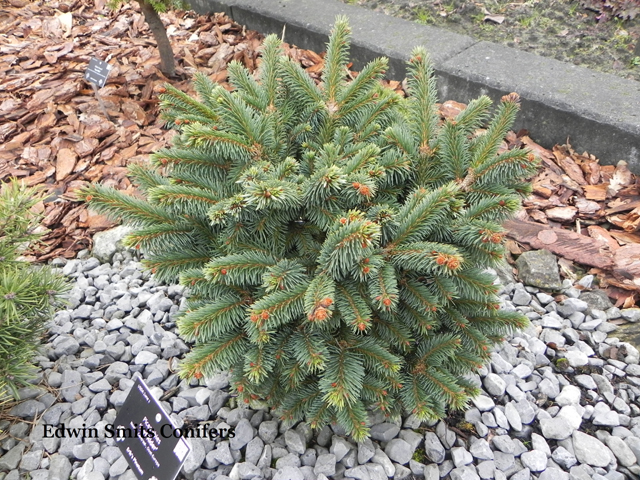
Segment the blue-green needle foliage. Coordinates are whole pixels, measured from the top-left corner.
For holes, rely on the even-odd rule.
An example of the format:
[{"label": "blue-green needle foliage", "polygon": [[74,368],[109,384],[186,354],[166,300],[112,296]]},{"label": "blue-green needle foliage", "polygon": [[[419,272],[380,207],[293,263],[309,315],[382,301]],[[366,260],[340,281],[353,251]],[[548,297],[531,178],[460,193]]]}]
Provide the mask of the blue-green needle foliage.
[{"label": "blue-green needle foliage", "polygon": [[194,79],[199,101],[167,85],[161,101],[167,121],[181,132],[172,148],[153,154],[153,166],[135,166],[131,171],[147,199],[133,198],[97,185],[84,192],[94,209],[120,217],[139,229],[128,240],[146,253],[146,264],[160,279],[188,285],[192,297],[178,321],[181,336],[195,346],[182,364],[182,376],[200,378],[228,368],[241,401],[264,400],[289,421],[305,420],[316,428],[335,421],[358,440],[368,436],[367,408],[376,407],[393,416],[407,411],[423,419],[442,417],[448,407],[461,410],[478,390],[464,376],[487,361],[491,346],[512,329],[526,325],[524,316],[498,309],[494,278],[483,270],[503,258],[503,221],[517,211],[530,186],[522,180],[536,169],[531,155],[522,150],[501,151],[500,146],[518,111],[518,95],[506,95],[492,115],[488,97],[475,100],[453,120],[439,121],[432,67],[423,48],[414,49],[409,64],[408,99],[380,86],[388,60],[375,59],[350,82],[347,68],[350,31],[347,21],[339,17],[329,41],[321,85],[317,85],[298,64],[282,55],[277,37],[266,37],[259,72],[254,76],[236,62],[229,65],[232,94],[200,74]]}]

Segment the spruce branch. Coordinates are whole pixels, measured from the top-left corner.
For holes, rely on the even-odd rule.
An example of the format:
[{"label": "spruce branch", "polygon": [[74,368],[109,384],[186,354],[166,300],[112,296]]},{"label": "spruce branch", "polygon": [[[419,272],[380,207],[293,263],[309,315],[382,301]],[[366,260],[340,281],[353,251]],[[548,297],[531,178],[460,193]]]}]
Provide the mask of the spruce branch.
[{"label": "spruce branch", "polygon": [[234,60],[228,64],[227,68],[229,76],[229,82],[234,86],[245,103],[258,111],[265,111],[268,105],[268,99],[264,93],[263,89],[259,84],[240,62]]},{"label": "spruce branch", "polygon": [[[187,118],[195,121],[199,119],[217,122],[220,117],[211,106],[207,106],[191,97],[185,93],[169,84],[164,85],[166,92],[160,95],[160,103],[163,113],[163,118],[175,124],[177,119]],[[216,86],[216,92],[220,88]],[[203,82],[201,78],[198,83]]]},{"label": "spruce branch", "polygon": [[290,344],[294,355],[296,359],[300,364],[304,365],[308,373],[314,374],[324,371],[326,362],[328,350],[326,345],[330,342],[331,337],[325,334],[318,332],[314,332],[302,330],[295,333],[292,338]]},{"label": "spruce branch", "polygon": [[354,334],[364,332],[370,327],[372,314],[371,310],[365,299],[358,290],[357,285],[349,282],[340,282],[336,288],[337,292],[336,299],[337,308],[344,323],[351,328]]},{"label": "spruce branch", "polygon": [[338,98],[343,86],[347,72],[346,66],[348,61],[349,49],[349,43],[351,34],[351,30],[347,20],[344,16],[337,17],[328,43],[323,72],[324,86],[327,110],[331,116],[335,114],[339,111]]},{"label": "spruce branch", "polygon": [[150,188],[162,185],[168,185],[170,182],[153,167],[148,165],[134,163],[130,163],[128,167],[128,172],[135,184],[139,186],[144,193],[147,193]]},{"label": "spruce branch", "polygon": [[234,331],[208,343],[197,344],[187,356],[181,365],[180,375],[184,378],[194,377],[199,378],[210,376],[221,370],[225,370],[242,361],[245,353],[249,346],[246,341],[246,336],[244,332],[240,331]]},{"label": "spruce branch", "polygon": [[466,135],[470,135],[480,128],[484,125],[489,116],[489,109],[492,103],[488,96],[482,96],[477,99],[470,101],[465,109],[458,114],[455,119],[455,123],[460,130]]},{"label": "spruce branch", "polygon": [[180,335],[187,341],[194,342],[201,338],[217,338],[237,329],[243,321],[245,316],[244,307],[244,300],[236,297],[228,295],[220,298],[215,304],[205,305],[190,311],[188,310],[178,317],[177,323]]},{"label": "spruce branch", "polygon": [[151,226],[161,223],[166,223],[170,224],[175,223],[175,219],[164,210],[143,200],[132,197],[112,189],[106,188],[100,185],[91,185],[77,191],[81,198],[88,202],[89,206],[99,212],[116,219],[122,219],[135,226]]},{"label": "spruce branch", "polygon": [[260,82],[264,89],[266,96],[266,104],[268,109],[275,111],[275,107],[278,96],[282,94],[282,90],[281,86],[278,82],[278,78],[280,69],[281,43],[277,36],[272,34],[267,36],[264,41],[262,47],[262,62],[259,67],[258,74]]},{"label": "spruce branch", "polygon": [[377,58],[365,66],[354,80],[348,84],[341,94],[337,99],[340,108],[339,112],[343,117],[355,110],[370,103],[373,95],[376,95],[377,91],[371,92],[382,78],[388,66],[388,59],[384,58]]},{"label": "spruce branch", "polygon": [[262,281],[262,276],[266,273],[267,269],[276,265],[278,259],[272,256],[258,252],[248,252],[241,254],[236,254],[227,256],[217,257],[207,264],[203,270],[207,279],[224,284],[239,285],[259,285]]},{"label": "spruce branch", "polygon": [[362,358],[345,345],[328,345],[329,358],[325,370],[319,382],[319,388],[324,394],[323,398],[330,406],[335,408],[339,412],[345,410],[345,407],[358,403],[359,394],[362,388],[362,381],[364,377],[364,368]]},{"label": "spruce branch", "polygon": [[300,65],[289,59],[281,60],[283,80],[285,85],[292,95],[295,95],[302,108],[313,108],[313,111],[317,111],[323,104],[323,97],[322,93],[310,77],[305,72]]},{"label": "spruce branch", "polygon": [[425,189],[421,189],[413,192],[410,199],[398,213],[401,220],[395,233],[394,244],[401,244],[407,242],[416,241],[425,237],[441,223],[454,205],[453,201],[458,192],[458,186],[452,183],[450,183],[430,192]]},{"label": "spruce branch", "polygon": [[434,71],[426,50],[422,47],[416,47],[412,52],[409,61],[408,91],[409,95],[409,115],[411,119],[411,128],[419,146],[419,154],[425,157],[430,156],[433,152],[431,143],[434,135],[438,119],[436,107],[437,93]]},{"label": "spruce branch", "polygon": [[515,93],[515,97],[504,96],[486,132],[480,136],[472,143],[471,168],[476,169],[485,162],[493,158],[514,120],[519,108],[519,99]]},{"label": "spruce branch", "polygon": [[211,254],[205,247],[199,246],[195,246],[188,250],[179,249],[173,250],[166,247],[162,253],[156,252],[151,252],[150,258],[142,260],[143,265],[153,273],[158,280],[172,282],[177,280],[184,271],[195,268],[202,268],[211,258]]}]

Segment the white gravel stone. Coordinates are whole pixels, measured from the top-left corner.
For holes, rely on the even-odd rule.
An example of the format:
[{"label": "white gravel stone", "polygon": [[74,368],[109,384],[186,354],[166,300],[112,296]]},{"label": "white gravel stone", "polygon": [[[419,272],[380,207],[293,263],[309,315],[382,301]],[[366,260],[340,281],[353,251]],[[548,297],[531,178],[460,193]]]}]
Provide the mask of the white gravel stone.
[{"label": "white gravel stone", "polygon": [[242,418],[238,423],[235,428],[235,436],[232,438],[230,438],[230,448],[235,450],[239,450],[247,444],[254,436],[254,431],[248,419]]},{"label": "white gravel stone", "polygon": [[580,426],[583,418],[584,408],[579,405],[569,405],[562,407],[556,416],[556,418],[564,418],[569,423],[573,430],[578,430]]},{"label": "white gravel stone", "polygon": [[374,456],[375,452],[375,447],[370,439],[365,439],[364,441],[358,444],[358,450],[357,459],[359,464],[363,464],[367,462]]},{"label": "white gravel stone", "polygon": [[287,430],[284,435],[285,442],[288,449],[293,453],[304,454],[306,450],[306,442],[304,438],[301,434],[294,430]]},{"label": "white gravel stone", "polygon": [[536,450],[532,450],[524,453],[520,456],[523,466],[530,469],[533,472],[540,472],[546,469],[547,465],[547,456],[544,452]]},{"label": "white gravel stone", "polygon": [[586,354],[578,350],[573,350],[565,352],[565,357],[569,363],[570,367],[580,367],[584,366],[588,364],[588,358]]},{"label": "white gravel stone", "polygon": [[472,444],[469,449],[470,452],[473,457],[479,460],[493,460],[494,456],[493,452],[490,447],[489,443],[484,439],[479,439]]},{"label": "white gravel stone", "polygon": [[558,305],[558,313],[566,317],[570,315],[575,312],[583,312],[588,309],[588,305],[585,301],[575,298],[568,298]]},{"label": "white gravel stone", "polygon": [[522,423],[526,425],[531,423],[534,421],[538,408],[533,404],[524,398],[522,401],[511,402],[515,408],[519,415]]},{"label": "white gravel stone", "polygon": [[424,466],[423,473],[425,480],[439,480],[440,478],[440,473],[437,465],[435,464],[429,464]]},{"label": "white gravel stone", "polygon": [[466,466],[464,467],[456,468],[450,472],[450,476],[451,480],[481,480],[477,473],[475,468],[472,466]]},{"label": "white gravel stone", "polygon": [[505,392],[506,386],[506,382],[498,375],[494,373],[490,373],[484,378],[483,383],[486,391],[490,394],[496,396],[502,396]]},{"label": "white gravel stone", "polygon": [[593,379],[590,375],[578,375],[574,377],[574,379],[579,385],[587,389],[593,390],[597,389],[597,385]]},{"label": "white gravel stone", "polygon": [[522,379],[525,379],[529,377],[533,372],[532,368],[527,365],[523,364],[520,364],[515,367],[514,368],[511,373]]},{"label": "white gravel stone", "polygon": [[[477,473],[481,479],[486,480],[493,479],[495,475],[495,461],[484,461],[479,463],[478,463],[476,467]],[[435,480],[439,480],[439,477],[434,479]]]},{"label": "white gravel stone", "polygon": [[134,363],[137,365],[148,365],[154,363],[158,359],[158,355],[155,354],[149,351],[144,350],[139,353],[135,356]]},{"label": "white gravel stone", "polygon": [[454,463],[455,467],[461,467],[469,464],[473,462],[473,458],[472,454],[463,447],[455,447],[451,449],[451,456]]},{"label": "white gravel stone", "polygon": [[403,465],[407,464],[413,455],[414,451],[409,444],[404,440],[399,438],[395,438],[388,442],[386,447],[384,451],[389,458],[393,461]]},{"label": "white gravel stone", "polygon": [[427,431],[425,435],[425,452],[426,456],[430,461],[438,464],[442,463],[445,459],[445,450],[442,444],[435,433]]},{"label": "white gravel stone", "polygon": [[552,458],[555,462],[566,470],[568,470],[578,462],[575,456],[565,448],[563,446],[559,446],[553,451]]},{"label": "white gravel stone", "polygon": [[401,430],[399,434],[399,438],[405,440],[411,447],[414,452],[422,442],[424,437],[422,435],[411,430]]},{"label": "white gravel stone", "polygon": [[333,476],[336,472],[336,456],[333,454],[323,454],[318,456],[314,467],[314,471],[315,475],[323,474],[327,476]]},{"label": "white gravel stone", "polygon": [[541,451],[547,455],[548,457],[551,456],[551,451],[549,446],[547,442],[544,437],[536,433],[532,433],[532,439],[531,437],[532,446],[534,450]]},{"label": "white gravel stone", "polygon": [[620,314],[622,318],[630,322],[635,323],[640,321],[640,308],[627,308],[629,309],[624,309],[620,311]]},{"label": "white gravel stone", "polygon": [[624,440],[618,437],[614,436],[610,436],[606,438],[606,444],[613,453],[617,459],[620,464],[626,467],[629,467],[636,464],[637,460],[634,453],[624,441]]},{"label": "white gravel stone", "polygon": [[569,480],[569,474],[556,467],[550,467],[540,474],[537,480]]},{"label": "white gravel stone", "polygon": [[577,460],[581,463],[585,463],[594,467],[604,467],[608,466],[612,459],[612,454],[608,448],[598,439],[582,432],[577,431],[572,434],[574,453]]},{"label": "white gravel stone", "polygon": [[493,437],[492,442],[495,448],[501,452],[512,454],[515,450],[515,444],[512,438],[507,435],[498,435]]},{"label": "white gravel stone", "polygon": [[396,437],[400,431],[400,427],[395,424],[391,423],[381,423],[372,426],[370,430],[370,434],[372,439],[384,442],[387,442]]},{"label": "white gravel stone", "polygon": [[25,447],[25,443],[19,443],[8,450],[0,459],[0,471],[8,471],[16,469],[21,461],[22,457]]},{"label": "white gravel stone", "polygon": [[549,398],[554,399],[559,395],[560,391],[557,381],[555,382],[548,378],[545,378],[539,383],[538,388],[541,393],[545,395]]},{"label": "white gravel stone", "polygon": [[510,478],[510,480],[530,480],[531,476],[531,471],[527,468],[523,468],[523,469],[513,474]]},{"label": "white gravel stone", "polygon": [[522,288],[523,289],[516,289],[512,297],[512,301],[514,305],[521,306],[526,306],[531,302],[532,296]]},{"label": "white gravel stone", "polygon": [[472,402],[481,412],[488,411],[492,410],[495,406],[494,401],[489,397],[484,395],[480,395],[480,396],[472,398]]},{"label": "white gravel stone", "polygon": [[334,454],[338,463],[346,456],[349,451],[353,448],[351,444],[344,439],[340,437],[334,435],[332,438],[332,442],[330,452]]},{"label": "white gravel stone", "polygon": [[601,426],[614,427],[620,425],[620,417],[618,413],[611,410],[595,413],[593,418],[592,423],[597,426]]},{"label": "white gravel stone", "polygon": [[559,395],[555,397],[555,401],[559,406],[572,405],[579,404],[581,393],[580,389],[577,387],[572,385],[568,385],[563,387]]},{"label": "white gravel stone", "polygon": [[511,384],[507,386],[506,391],[511,397],[513,399],[516,401],[520,401],[525,399],[526,397],[525,393],[518,387],[515,384]]},{"label": "white gravel stone", "polygon": [[72,470],[72,466],[68,458],[63,455],[55,454],[50,459],[49,467],[48,480],[69,480]]},{"label": "white gravel stone", "polygon": [[505,415],[507,418],[512,429],[518,432],[522,430],[522,421],[518,412],[512,402],[510,402],[505,405]]},{"label": "white gravel stone", "polygon": [[380,465],[383,469],[387,476],[392,476],[395,471],[394,465],[389,457],[385,452],[378,448],[377,448],[374,455],[371,460],[371,462]]},{"label": "white gravel stone", "polygon": [[551,418],[547,419],[545,418],[540,420],[540,428],[545,439],[550,440],[563,440],[571,436],[574,430],[569,422],[564,418]]}]

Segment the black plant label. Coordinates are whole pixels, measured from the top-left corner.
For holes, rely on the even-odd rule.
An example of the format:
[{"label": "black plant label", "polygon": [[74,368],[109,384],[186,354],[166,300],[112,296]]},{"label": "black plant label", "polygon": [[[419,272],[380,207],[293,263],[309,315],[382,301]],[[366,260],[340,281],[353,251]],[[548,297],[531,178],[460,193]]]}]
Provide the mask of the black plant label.
[{"label": "black plant label", "polygon": [[113,425],[115,441],[139,480],[174,480],[191,450],[190,446],[172,420],[141,379],[137,378],[118,415]]},{"label": "black plant label", "polygon": [[110,71],[112,69],[112,65],[108,64],[108,63],[95,58],[92,58],[89,63],[89,64],[85,73],[85,78],[88,82],[92,83],[98,87],[98,88],[102,88],[105,84]]}]

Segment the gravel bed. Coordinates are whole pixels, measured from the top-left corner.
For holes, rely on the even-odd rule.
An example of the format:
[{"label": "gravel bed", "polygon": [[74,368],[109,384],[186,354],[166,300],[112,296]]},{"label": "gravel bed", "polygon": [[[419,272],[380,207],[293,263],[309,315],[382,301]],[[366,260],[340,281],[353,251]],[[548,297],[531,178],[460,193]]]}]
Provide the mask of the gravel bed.
[{"label": "gravel bed", "polygon": [[[640,354],[636,348],[615,338],[613,319],[640,320],[640,309],[620,310],[609,305],[607,298],[590,291],[592,277],[586,276],[576,286],[565,280],[562,302],[537,288],[513,282],[502,287],[503,308],[520,310],[531,319],[531,327],[514,335],[493,352],[491,363],[471,377],[483,391],[468,410],[438,422],[422,423],[411,415],[395,423],[374,412],[370,415],[371,439],[358,445],[336,428],[325,427],[316,434],[303,423],[288,428],[267,410],[239,408],[229,392],[228,377],[224,372],[203,381],[182,382],[175,372],[176,362],[189,348],[178,337],[173,317],[184,300],[183,286],[157,284],[128,250],[114,254],[112,263],[103,263],[84,252],[75,260],[56,259],[52,263],[75,282],[67,308],[57,313],[49,329],[49,340],[37,361],[41,369],[40,384],[21,390],[22,401],[8,412],[22,421],[0,420],[0,428],[10,434],[0,442],[0,480],[136,480],[114,440],[103,433],[106,425],[112,424],[136,377],[141,375],[179,427],[209,422],[209,428],[235,428],[235,437],[222,440],[191,439],[193,449],[179,476],[191,480],[272,480],[343,479],[376,480],[417,478],[463,480],[493,479],[500,480],[619,480],[640,478]],[[97,427],[99,438],[44,438],[44,424],[72,428]]]}]

